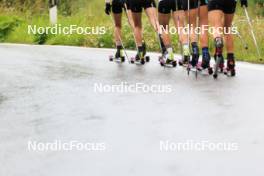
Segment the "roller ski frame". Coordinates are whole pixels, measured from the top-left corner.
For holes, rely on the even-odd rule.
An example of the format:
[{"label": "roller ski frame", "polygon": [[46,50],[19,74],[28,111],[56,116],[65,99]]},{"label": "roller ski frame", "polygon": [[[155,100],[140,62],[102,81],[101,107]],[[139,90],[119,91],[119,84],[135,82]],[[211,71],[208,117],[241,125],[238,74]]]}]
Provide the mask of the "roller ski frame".
[{"label": "roller ski frame", "polygon": [[133,64],[140,65],[144,65],[146,63],[150,62],[150,57],[149,56],[145,56],[141,59],[136,59],[136,57],[131,57],[130,62]]},{"label": "roller ski frame", "polygon": [[119,57],[117,58],[112,55],[109,56],[109,61],[112,62],[120,63],[124,63],[126,59],[125,59],[124,55],[123,57]]},{"label": "roller ski frame", "polygon": [[168,68],[176,68],[177,66],[177,61],[175,60],[173,60],[169,63],[167,63],[164,57],[165,56],[159,56],[159,62],[161,66],[165,68],[165,67]]}]

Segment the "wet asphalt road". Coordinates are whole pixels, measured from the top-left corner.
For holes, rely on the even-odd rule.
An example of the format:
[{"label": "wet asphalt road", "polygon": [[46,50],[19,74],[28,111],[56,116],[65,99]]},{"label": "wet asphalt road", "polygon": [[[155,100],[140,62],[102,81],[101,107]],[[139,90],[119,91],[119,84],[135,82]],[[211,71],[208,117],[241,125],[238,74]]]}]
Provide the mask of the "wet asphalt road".
[{"label": "wet asphalt road", "polygon": [[[143,67],[134,65],[109,63],[108,56],[113,50],[103,50],[71,47],[45,46],[6,45],[0,44],[0,175],[7,176],[18,176],[22,175],[39,176],[68,176],[72,175],[111,176],[235,176],[264,176],[264,117],[263,113],[264,87],[264,66],[242,63],[238,63],[238,76],[234,78],[228,78],[222,75],[216,82],[212,77],[201,76],[196,80],[193,74],[188,77],[184,68],[170,69],[164,69],[159,66],[156,54],[151,54],[152,61]],[[93,143],[104,143],[106,151],[58,151],[34,152],[28,150],[28,141],[51,142],[55,140],[68,141],[75,140]],[[175,143],[189,141],[202,141],[236,143],[239,148],[235,151],[173,151],[165,152],[160,150],[160,141],[168,141]],[[146,85],[169,85],[173,91],[169,93],[144,93],[140,91],[136,93],[95,93],[94,88],[95,84],[112,85],[123,83],[131,84],[142,83]]]}]

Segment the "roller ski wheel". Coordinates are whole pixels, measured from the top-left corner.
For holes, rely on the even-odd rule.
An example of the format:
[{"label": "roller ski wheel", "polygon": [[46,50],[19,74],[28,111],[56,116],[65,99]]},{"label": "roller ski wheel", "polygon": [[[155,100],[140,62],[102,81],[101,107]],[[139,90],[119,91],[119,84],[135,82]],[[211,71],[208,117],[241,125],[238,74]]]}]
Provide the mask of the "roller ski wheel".
[{"label": "roller ski wheel", "polygon": [[145,58],[146,62],[150,62],[150,57],[149,56],[145,56]]},{"label": "roller ski wheel", "polygon": [[109,57],[109,61],[112,62],[114,61],[114,58],[111,54]]},{"label": "roller ski wheel", "polygon": [[230,71],[230,69],[226,69],[224,72],[225,75],[229,77],[235,77],[236,75],[236,70],[235,69],[231,69]]}]

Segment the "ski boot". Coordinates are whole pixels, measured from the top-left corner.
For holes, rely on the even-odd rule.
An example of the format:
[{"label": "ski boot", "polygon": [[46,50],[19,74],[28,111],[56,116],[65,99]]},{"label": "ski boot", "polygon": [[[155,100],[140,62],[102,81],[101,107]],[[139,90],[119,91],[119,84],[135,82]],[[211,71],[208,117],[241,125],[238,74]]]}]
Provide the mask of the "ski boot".
[{"label": "ski boot", "polygon": [[199,50],[198,46],[196,42],[193,42],[192,45],[192,60],[190,62],[191,65],[194,69],[197,65],[199,60]]},{"label": "ski boot", "polygon": [[145,58],[143,54],[143,51],[139,50],[135,57],[131,59],[131,63],[134,63],[144,65],[145,63]]},{"label": "ski boot", "polygon": [[202,70],[207,70],[209,75],[212,75],[213,74],[213,70],[211,66],[210,67],[210,62],[211,58],[209,52],[204,52],[202,56],[202,60],[201,67]]},{"label": "ski boot", "polygon": [[233,77],[236,75],[235,65],[235,61],[234,57],[228,57],[227,60],[227,66],[224,72],[225,75]]},{"label": "ski boot", "polygon": [[143,51],[143,55],[147,63],[148,62],[150,61],[150,57],[148,56],[146,56],[146,44],[143,40],[142,45]]},{"label": "ski boot", "polygon": [[224,59],[222,53],[223,47],[224,47],[223,43],[223,39],[221,37],[217,37],[215,40],[215,45],[216,49],[215,54],[215,63],[213,77],[216,79],[218,76],[219,70],[222,73],[224,69]]}]

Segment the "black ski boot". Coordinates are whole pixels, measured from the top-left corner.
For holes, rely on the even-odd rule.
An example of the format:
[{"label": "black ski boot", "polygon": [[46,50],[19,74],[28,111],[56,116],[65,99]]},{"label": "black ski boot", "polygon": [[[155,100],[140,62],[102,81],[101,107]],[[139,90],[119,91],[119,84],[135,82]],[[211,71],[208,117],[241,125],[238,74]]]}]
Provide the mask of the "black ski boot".
[{"label": "black ski boot", "polygon": [[192,61],[191,59],[190,64],[193,66],[191,67],[196,67],[198,63],[199,59],[199,48],[196,42],[194,42],[190,45],[192,45]]},{"label": "black ski boot", "polygon": [[226,66],[225,73],[226,75],[234,77],[236,75],[235,64],[234,54],[228,54],[227,59],[227,68]]}]

